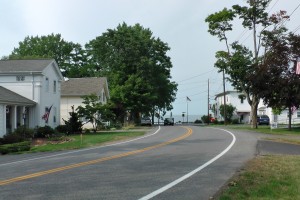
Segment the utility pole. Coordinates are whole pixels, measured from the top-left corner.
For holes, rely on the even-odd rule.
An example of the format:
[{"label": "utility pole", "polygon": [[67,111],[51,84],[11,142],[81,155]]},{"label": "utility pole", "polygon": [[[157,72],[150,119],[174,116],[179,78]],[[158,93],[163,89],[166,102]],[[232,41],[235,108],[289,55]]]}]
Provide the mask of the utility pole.
[{"label": "utility pole", "polygon": [[224,125],[226,125],[226,94],[225,91],[226,93],[225,86],[225,71],[224,73],[225,69],[223,69],[223,86],[224,100]]},{"label": "utility pole", "polygon": [[210,106],[209,105],[210,101],[209,96],[209,78],[208,81],[208,126],[210,122],[209,108]]}]

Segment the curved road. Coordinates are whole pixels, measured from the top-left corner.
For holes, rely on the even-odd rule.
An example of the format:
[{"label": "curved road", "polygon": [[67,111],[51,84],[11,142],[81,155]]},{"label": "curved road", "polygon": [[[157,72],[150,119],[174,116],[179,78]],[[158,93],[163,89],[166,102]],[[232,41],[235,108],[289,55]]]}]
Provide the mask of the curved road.
[{"label": "curved road", "polygon": [[255,136],[239,132],[231,132],[219,129],[192,126],[188,127],[170,126],[155,128],[143,137],[120,143],[94,148],[68,152],[0,156],[0,199],[110,199],[122,200],[131,199],[186,199],[208,199],[215,194],[238,169],[242,167],[244,163],[255,155],[257,140]]}]

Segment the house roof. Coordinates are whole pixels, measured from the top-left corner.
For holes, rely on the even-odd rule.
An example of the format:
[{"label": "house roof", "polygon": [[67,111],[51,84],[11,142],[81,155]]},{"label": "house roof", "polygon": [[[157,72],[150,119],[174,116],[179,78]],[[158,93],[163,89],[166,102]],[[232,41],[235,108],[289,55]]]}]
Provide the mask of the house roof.
[{"label": "house roof", "polygon": [[20,95],[5,88],[1,86],[0,87],[0,103],[18,105],[34,105],[37,103]]},{"label": "house roof", "polygon": [[63,82],[62,81],[61,90],[61,95],[64,96],[83,96],[93,94],[99,94],[99,93],[103,88],[107,93],[107,81],[106,77],[90,77],[88,78],[71,78]]},{"label": "house roof", "polygon": [[19,72],[17,73],[24,72],[41,72],[55,60],[53,59],[42,59],[40,60],[6,60],[0,61],[0,73],[14,73]]}]

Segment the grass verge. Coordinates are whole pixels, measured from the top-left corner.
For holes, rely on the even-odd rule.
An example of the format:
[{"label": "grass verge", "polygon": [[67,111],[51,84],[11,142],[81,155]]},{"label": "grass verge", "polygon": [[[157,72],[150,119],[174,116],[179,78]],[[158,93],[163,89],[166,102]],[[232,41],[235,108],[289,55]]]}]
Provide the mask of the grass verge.
[{"label": "grass verge", "polygon": [[116,141],[139,136],[143,135],[146,133],[144,131],[130,132],[132,131],[127,131],[125,132],[113,132],[97,133],[83,134],[81,140],[81,135],[75,135],[69,136],[67,137],[71,140],[70,141],[58,144],[53,144],[49,143],[45,144],[45,145],[32,147],[29,152],[39,152],[54,151],[67,150],[83,148],[94,146],[98,146],[105,143],[110,142]]},{"label": "grass verge", "polygon": [[266,200],[281,199],[300,199],[300,156],[289,156],[272,155],[268,156],[260,156],[254,159],[247,164],[245,170],[231,180],[228,184],[225,189],[220,192],[214,199],[225,200],[238,200],[242,199],[253,200],[262,199]]}]

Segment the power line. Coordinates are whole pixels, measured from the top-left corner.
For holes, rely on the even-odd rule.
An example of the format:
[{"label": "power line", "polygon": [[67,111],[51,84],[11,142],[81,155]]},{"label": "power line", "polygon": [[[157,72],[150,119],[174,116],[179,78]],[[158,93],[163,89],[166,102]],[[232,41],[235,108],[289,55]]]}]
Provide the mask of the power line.
[{"label": "power line", "polygon": [[195,76],[190,77],[183,80],[177,82],[177,83],[187,81],[194,78],[205,75],[205,74],[209,73],[214,70],[215,69],[208,71]]},{"label": "power line", "polygon": [[277,0],[272,6],[268,12],[269,14],[278,2],[280,0]]},{"label": "power line", "polygon": [[300,7],[300,2],[298,5],[292,12],[289,16],[290,17],[293,15],[296,10]]}]

